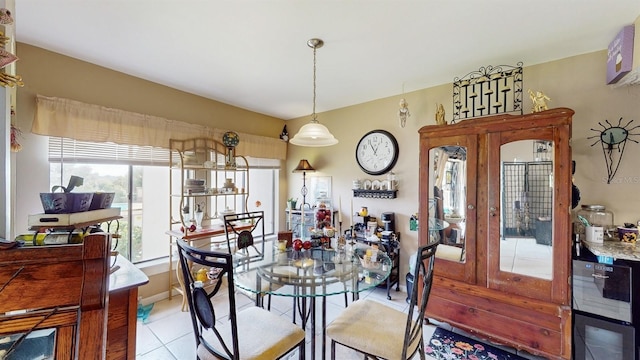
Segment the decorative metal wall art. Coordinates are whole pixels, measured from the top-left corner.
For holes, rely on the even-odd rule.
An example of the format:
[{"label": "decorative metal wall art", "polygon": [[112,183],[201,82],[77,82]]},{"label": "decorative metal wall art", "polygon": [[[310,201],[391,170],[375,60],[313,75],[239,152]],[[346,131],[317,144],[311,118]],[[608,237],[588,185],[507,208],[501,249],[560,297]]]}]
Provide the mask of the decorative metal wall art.
[{"label": "decorative metal wall art", "polygon": [[478,71],[471,72],[461,78],[454,78],[453,87],[453,124],[457,120],[501,113],[516,112],[522,115],[522,78],[523,74],[522,67],[523,63],[518,61],[517,66],[504,65],[480,67]]},{"label": "decorative metal wall art", "polygon": [[601,130],[591,128],[591,130],[600,133],[598,134],[587,138],[589,139],[595,138],[599,139],[590,146],[593,146],[600,142],[602,147],[607,169],[607,184],[610,184],[618,169],[628,140],[638,143],[638,141],[631,139],[630,136],[640,135],[640,133],[630,133],[635,129],[640,128],[640,125],[634,127],[630,127],[631,123],[635,120],[631,120],[624,125],[622,125],[623,118],[621,117],[615,126],[605,119],[607,126],[601,122],[597,123],[604,129]]}]

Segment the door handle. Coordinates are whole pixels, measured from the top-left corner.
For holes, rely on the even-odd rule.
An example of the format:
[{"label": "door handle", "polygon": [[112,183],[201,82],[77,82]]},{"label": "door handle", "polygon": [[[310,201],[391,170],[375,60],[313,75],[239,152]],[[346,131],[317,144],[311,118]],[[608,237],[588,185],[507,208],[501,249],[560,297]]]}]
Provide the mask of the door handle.
[{"label": "door handle", "polygon": [[490,207],[490,215],[492,216],[496,216],[496,212],[497,208],[495,207]]}]

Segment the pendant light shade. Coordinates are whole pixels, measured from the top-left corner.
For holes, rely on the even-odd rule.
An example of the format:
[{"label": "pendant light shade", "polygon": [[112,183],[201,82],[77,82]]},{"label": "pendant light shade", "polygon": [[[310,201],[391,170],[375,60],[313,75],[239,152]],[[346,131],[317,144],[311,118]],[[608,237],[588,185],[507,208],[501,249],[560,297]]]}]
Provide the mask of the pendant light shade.
[{"label": "pendant light shade", "polygon": [[316,49],[322,47],[324,43],[321,39],[314,38],[308,41],[307,45],[312,48],[314,52],[313,75],[313,106],[312,119],[309,123],[302,126],[298,132],[290,141],[291,144],[300,146],[311,147],[321,147],[334,145],[338,143],[338,141],[329,131],[326,127],[318,122],[315,110],[316,104]]},{"label": "pendant light shade", "polygon": [[310,123],[303,125],[299,131],[289,142],[295,145],[309,147],[321,147],[334,145],[338,143],[338,141],[329,131],[325,126],[317,122],[311,121]]}]

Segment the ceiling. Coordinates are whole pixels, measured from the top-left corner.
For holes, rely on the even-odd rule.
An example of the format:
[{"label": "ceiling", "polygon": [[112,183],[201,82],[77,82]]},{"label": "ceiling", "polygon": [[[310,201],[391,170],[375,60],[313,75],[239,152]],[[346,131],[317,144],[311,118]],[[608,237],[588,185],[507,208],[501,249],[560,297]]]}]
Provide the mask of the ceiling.
[{"label": "ceiling", "polygon": [[250,110],[284,119],[306,116],[312,112],[313,90],[313,50],[306,45],[308,39],[316,37],[324,40],[325,46],[317,50],[317,113],[447,83],[485,65],[514,65],[521,60],[527,66],[604,49],[623,26],[631,24],[640,13],[640,0],[456,0],[428,0],[416,1],[394,0],[179,0],[16,0],[16,40],[184,91]]}]

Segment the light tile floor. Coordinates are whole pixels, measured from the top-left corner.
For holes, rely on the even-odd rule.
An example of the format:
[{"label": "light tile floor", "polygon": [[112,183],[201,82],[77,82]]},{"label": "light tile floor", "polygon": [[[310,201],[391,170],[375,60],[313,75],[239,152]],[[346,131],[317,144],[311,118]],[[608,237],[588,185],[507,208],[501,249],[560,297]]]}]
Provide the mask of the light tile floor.
[{"label": "light tile floor", "polygon": [[[156,303],[146,322],[138,321],[137,333],[136,360],[187,360],[196,359],[195,350],[195,342],[189,313],[180,311],[183,298],[179,295]],[[391,290],[392,299],[388,301],[385,289],[375,288],[360,293],[360,297],[378,301],[403,311],[407,311],[406,292]],[[292,319],[292,298],[272,296],[271,311],[280,314],[288,319]],[[344,309],[344,295],[336,295],[327,298],[327,325]],[[337,345],[336,359],[345,360],[361,360],[363,356],[350,349]],[[238,309],[256,305],[253,300],[238,292],[236,298]],[[321,352],[322,331],[319,317],[316,332],[316,359],[322,359]],[[423,335],[427,345],[436,327],[428,323],[424,328]],[[521,351],[517,354],[527,359],[538,360],[544,359]],[[448,324],[442,323],[438,326],[472,337],[460,330],[451,328]],[[310,359],[311,346],[309,336],[307,336],[306,359]],[[493,344],[507,352],[516,353],[514,349]],[[330,359],[330,340],[327,340],[326,358]],[[292,360],[298,359],[295,351],[286,358]],[[219,321],[224,321],[227,314],[217,314]],[[426,356],[426,360],[434,360],[431,356]],[[217,310],[228,306],[216,306]],[[418,353],[412,359],[420,359]],[[322,314],[319,307],[316,314]],[[214,306],[218,300],[214,296]],[[322,302],[317,301],[318,308]],[[301,322],[298,316],[297,323]]]},{"label": "light tile floor", "polygon": [[503,271],[507,271],[536,277],[544,279],[552,279],[553,264],[552,247],[548,245],[538,244],[535,238],[522,238],[508,237],[500,242],[501,257],[500,268]]},{"label": "light tile floor", "polygon": [[[156,303],[146,322],[138,320],[136,352],[136,360],[177,360],[195,359],[195,342],[189,313],[180,311],[182,298],[178,295],[169,300],[167,299]],[[366,298],[382,302],[403,311],[407,311],[406,293],[391,291],[392,300],[387,299],[385,289],[374,288],[360,294],[360,298]],[[272,297],[271,311],[292,319],[292,298],[279,297]],[[327,323],[331,322],[345,306],[343,294],[327,298]],[[362,359],[362,356],[351,350],[338,345],[336,358],[341,360]],[[319,317],[316,332],[316,358],[321,359],[321,351],[322,331]],[[239,293],[236,299],[238,309],[254,305],[254,301]],[[427,343],[436,327],[432,325],[424,325],[424,338]],[[307,354],[306,358],[310,359],[311,344],[308,336],[306,348]],[[327,339],[327,360],[330,356],[330,343]],[[288,357],[292,359],[298,359],[295,352]],[[420,359],[417,353],[415,359]],[[319,300],[316,306],[320,306]],[[318,309],[318,315],[322,311]],[[224,316],[228,314],[217,314]]]}]

